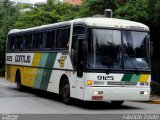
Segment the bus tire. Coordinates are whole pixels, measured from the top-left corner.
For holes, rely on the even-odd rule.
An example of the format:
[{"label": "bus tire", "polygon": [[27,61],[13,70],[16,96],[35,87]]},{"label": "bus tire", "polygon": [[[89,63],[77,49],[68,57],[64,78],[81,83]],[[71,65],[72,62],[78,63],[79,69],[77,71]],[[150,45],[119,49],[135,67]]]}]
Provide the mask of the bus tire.
[{"label": "bus tire", "polygon": [[112,104],[116,106],[120,106],[125,102],[123,101],[111,101]]},{"label": "bus tire", "polygon": [[21,83],[21,77],[20,72],[17,72],[16,75],[16,86],[19,91],[22,91],[23,89],[23,85]]},{"label": "bus tire", "polygon": [[72,103],[71,102],[70,91],[70,86],[68,80],[64,80],[62,86],[62,92],[61,92],[63,103],[68,104]]}]

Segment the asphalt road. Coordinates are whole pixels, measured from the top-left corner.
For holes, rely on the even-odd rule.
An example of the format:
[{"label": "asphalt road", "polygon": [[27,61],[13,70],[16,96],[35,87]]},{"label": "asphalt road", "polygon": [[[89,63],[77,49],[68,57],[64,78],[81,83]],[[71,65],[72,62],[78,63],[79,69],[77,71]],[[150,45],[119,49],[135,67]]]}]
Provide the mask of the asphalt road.
[{"label": "asphalt road", "polygon": [[[160,104],[154,104],[142,102],[132,102],[126,101],[122,106],[118,107],[119,106],[114,106],[111,104],[107,102],[83,102],[76,100],[74,101],[72,105],[67,105],[63,104],[59,96],[55,94],[37,90],[29,89],[24,90],[26,91],[21,92],[17,90],[15,84],[7,81],[3,78],[0,78],[0,114],[64,114],[70,115],[76,114],[74,115],[90,114],[95,115],[104,114],[102,115],[111,114],[156,114],[160,113]],[[67,117],[62,117],[65,118]]]}]

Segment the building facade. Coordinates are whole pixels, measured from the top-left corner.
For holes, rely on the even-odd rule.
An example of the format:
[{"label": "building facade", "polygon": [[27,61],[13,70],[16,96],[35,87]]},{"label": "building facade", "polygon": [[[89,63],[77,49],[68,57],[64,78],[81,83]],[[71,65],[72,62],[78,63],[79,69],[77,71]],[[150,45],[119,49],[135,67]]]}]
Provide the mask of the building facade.
[{"label": "building facade", "polygon": [[63,0],[63,2],[64,2],[77,5],[81,4],[81,0]]}]

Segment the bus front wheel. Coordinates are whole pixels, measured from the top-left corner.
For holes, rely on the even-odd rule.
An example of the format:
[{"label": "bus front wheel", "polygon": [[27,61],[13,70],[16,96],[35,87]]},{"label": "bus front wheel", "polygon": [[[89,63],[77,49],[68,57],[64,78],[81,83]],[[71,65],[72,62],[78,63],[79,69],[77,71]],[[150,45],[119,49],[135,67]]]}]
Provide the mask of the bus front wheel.
[{"label": "bus front wheel", "polygon": [[62,99],[65,104],[70,104],[71,100],[70,93],[70,87],[69,82],[65,80],[62,85],[62,94],[61,92],[62,96]]}]

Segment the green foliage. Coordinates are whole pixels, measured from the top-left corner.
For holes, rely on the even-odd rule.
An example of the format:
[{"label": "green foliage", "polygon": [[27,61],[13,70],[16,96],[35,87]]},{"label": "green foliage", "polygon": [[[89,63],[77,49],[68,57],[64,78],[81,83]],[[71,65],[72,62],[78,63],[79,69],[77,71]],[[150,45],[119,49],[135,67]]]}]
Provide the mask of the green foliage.
[{"label": "green foliage", "polygon": [[0,0],[0,68],[4,66],[5,56],[5,45],[7,37],[7,33],[8,33],[10,29],[13,29],[13,25],[15,22],[17,18],[19,13],[17,9],[14,7],[12,5],[8,0],[3,0],[5,1]]},{"label": "green foliage", "polygon": [[19,9],[31,8],[33,7],[29,4],[24,4],[26,3],[22,4],[19,4],[15,6]]},{"label": "green foliage", "polygon": [[113,11],[113,17],[125,19],[141,22],[149,25],[153,25],[157,26],[158,24],[160,27],[160,20],[159,22],[160,16],[160,1],[158,0],[83,0],[83,3],[78,14],[78,17],[83,17],[92,16],[98,14],[104,14],[104,10],[107,9],[112,9]]},{"label": "green foliage", "polygon": [[150,13],[149,11],[150,16],[149,23],[151,23],[153,25],[158,27],[159,26],[160,28],[160,0],[150,0]]},{"label": "green foliage", "polygon": [[92,16],[98,14],[104,14],[104,11],[107,7],[107,9],[111,9],[113,10],[115,9],[116,1],[118,0],[83,0],[83,3],[80,9],[78,16],[80,17],[84,16],[82,17]]},{"label": "green foliage", "polygon": [[17,28],[26,28],[36,26],[47,24],[49,24],[61,21],[68,20],[75,18],[77,11],[75,11],[76,7],[77,6],[72,6],[72,5],[56,1],[57,0],[48,0],[47,4],[43,4],[39,5],[31,10],[21,14],[18,20],[16,21],[15,26]]},{"label": "green foliage", "polygon": [[116,17],[126,19],[132,20],[136,21],[143,22],[147,21],[149,17],[149,1],[147,0],[125,0],[127,1],[122,4],[118,4],[117,3],[116,8],[114,12]]}]

